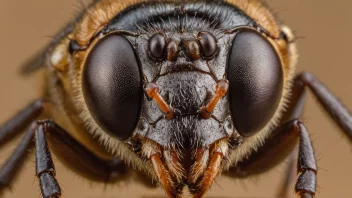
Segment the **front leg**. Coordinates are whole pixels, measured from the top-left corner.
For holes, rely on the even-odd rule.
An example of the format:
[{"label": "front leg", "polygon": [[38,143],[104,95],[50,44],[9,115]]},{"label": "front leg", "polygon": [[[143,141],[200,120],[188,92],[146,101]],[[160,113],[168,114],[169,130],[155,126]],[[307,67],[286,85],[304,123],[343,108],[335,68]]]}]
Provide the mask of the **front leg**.
[{"label": "front leg", "polygon": [[29,130],[25,135],[20,143],[17,147],[14,152],[10,158],[6,160],[5,164],[1,167],[0,172],[0,192],[3,192],[4,188],[10,185],[11,182],[22,164],[28,149],[31,145],[34,136],[36,152],[36,175],[40,182],[40,187],[43,198],[57,198],[61,196],[61,189],[55,177],[56,173],[55,169],[48,146],[46,138],[46,132],[48,131],[48,127],[46,123],[38,121],[40,122],[33,122]]},{"label": "front leg", "polygon": [[57,198],[61,196],[61,189],[55,177],[56,173],[53,161],[52,160],[50,151],[47,142],[46,138],[46,134],[49,129],[48,123],[44,122],[38,122],[37,130],[35,134],[36,154],[36,175],[39,179],[40,183],[40,187],[43,198]]},{"label": "front leg", "polygon": [[230,168],[229,172],[225,174],[235,177],[246,177],[246,176],[259,174],[269,169],[274,165],[281,161],[295,146],[299,139],[298,160],[297,166],[298,178],[295,189],[295,190],[299,198],[307,198],[314,197],[316,190],[316,178],[317,170],[313,147],[307,129],[301,121],[297,119],[294,119],[277,128],[258,151],[252,154],[249,159],[240,162],[234,167]]},{"label": "front leg", "polygon": [[70,159],[70,165],[78,167],[88,178],[106,182],[110,181],[115,176],[122,178],[124,173],[126,173],[126,167],[123,161],[116,158],[109,160],[105,160],[98,157],[93,153],[74,139],[63,129],[52,121],[50,120],[45,120],[43,121],[38,121],[33,123],[30,129],[26,134],[17,148],[0,170],[0,195],[4,188],[5,187],[9,186],[20,166],[27,151],[30,146],[34,136],[36,152],[36,176],[39,178],[41,191],[44,198],[61,197],[61,189],[55,177],[56,173],[47,142],[48,137],[53,138],[56,144],[65,149],[68,158]]},{"label": "front leg", "polygon": [[290,124],[295,128],[290,130],[296,131],[300,133],[300,141],[299,145],[298,154],[297,171],[299,176],[295,186],[295,190],[299,198],[312,198],[315,196],[317,183],[316,182],[317,168],[316,161],[312,144],[310,139],[309,134],[304,124],[301,121],[295,120]]},{"label": "front leg", "polygon": [[60,188],[55,179],[55,169],[51,159],[50,152],[45,139],[48,137],[55,139],[55,143],[66,150],[67,156],[70,160],[71,166],[75,166],[85,173],[84,175],[92,179],[107,182],[117,176],[120,180],[127,171],[124,162],[116,158],[109,160],[105,160],[98,157],[89,150],[74,139],[66,131],[51,120],[46,120],[42,121],[39,121],[35,137],[36,141],[36,159],[37,175],[40,179],[40,185],[43,197],[51,197],[60,193]]}]

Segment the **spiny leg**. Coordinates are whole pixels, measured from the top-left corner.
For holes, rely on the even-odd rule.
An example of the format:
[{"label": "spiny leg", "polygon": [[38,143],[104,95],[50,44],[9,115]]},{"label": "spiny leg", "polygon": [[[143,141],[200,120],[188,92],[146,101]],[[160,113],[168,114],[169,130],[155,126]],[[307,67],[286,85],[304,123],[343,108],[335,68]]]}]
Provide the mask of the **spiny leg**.
[{"label": "spiny leg", "polygon": [[246,176],[259,174],[268,170],[274,166],[290,153],[295,146],[299,138],[298,161],[297,165],[298,171],[298,178],[295,189],[299,198],[311,197],[315,195],[316,187],[316,175],[317,171],[315,158],[313,149],[309,135],[304,125],[301,121],[294,119],[294,120],[287,122],[276,129],[270,137],[266,141],[262,147],[261,147],[255,152],[250,155],[248,159],[238,163],[236,166],[231,168],[227,174],[234,177],[246,177]]},{"label": "spiny leg", "polygon": [[48,120],[42,121],[34,122],[31,127],[22,140],[18,147],[9,159],[5,162],[4,166],[0,169],[0,183],[4,183],[3,187],[8,186],[11,182],[14,175],[18,170],[18,166],[22,164],[23,158],[35,135],[36,149],[36,174],[39,178],[43,197],[49,197],[53,195],[52,197],[58,197],[61,192],[55,178],[55,170],[47,143],[47,137],[54,141],[60,148],[65,150],[65,158],[70,159],[70,165],[75,167],[86,174],[83,176],[86,176],[99,181],[107,182],[113,179],[112,177],[118,176],[119,177],[126,172],[126,166],[122,161],[116,158],[109,160],[105,160],[98,157],[70,136],[67,132],[52,121]]},{"label": "spiny leg", "polygon": [[[90,179],[102,182],[106,182],[113,181],[116,179],[121,179],[123,174],[127,172],[126,166],[123,161],[117,158],[112,158],[107,160],[99,157],[84,146],[72,137],[69,133],[54,122],[50,120],[43,121],[41,122],[45,122],[48,130],[47,134],[47,138],[55,145],[60,145],[55,147],[56,151],[58,151],[58,154],[63,152],[64,156],[64,160],[70,165],[70,168],[74,168],[76,172],[80,173],[84,176]],[[57,156],[60,157],[60,155]]]},{"label": "spiny leg", "polygon": [[[302,115],[306,97],[306,90],[302,88],[301,83],[297,82],[295,82],[292,89],[291,94],[290,102],[288,107],[285,112],[282,118],[281,124],[283,124],[288,121],[295,119],[299,119]],[[288,157],[287,166],[283,180],[277,191],[276,196],[278,198],[284,198],[288,197],[291,192],[291,187],[290,185],[293,180],[294,182],[295,174],[295,169],[296,155],[297,149],[294,149]]]},{"label": "spiny leg", "polygon": [[257,151],[253,151],[247,158],[243,160],[238,162],[235,166],[231,167],[228,172],[225,172],[226,175],[233,177],[242,178],[255,175],[258,175],[272,169],[275,166],[284,160],[292,151],[296,146],[298,142],[299,135],[296,131],[292,131],[290,122],[289,122],[282,125],[275,129],[265,141],[262,146],[257,149]]},{"label": "spiny leg", "polygon": [[[313,93],[318,100],[322,105],[327,112],[334,120],[338,124],[342,130],[349,138],[351,141],[352,127],[352,117],[348,111],[329,90],[310,73],[304,72],[306,73],[302,73],[295,78],[294,85],[292,91],[291,102],[289,107],[285,113],[283,120],[284,121],[290,120],[296,118],[300,118],[301,116],[305,100],[306,92],[306,87],[310,88]],[[282,187],[279,189],[278,197],[283,197],[288,194],[289,189],[287,183],[290,179],[293,171],[289,168],[292,167],[295,160],[293,157],[290,157],[289,162],[289,166],[287,170],[287,174]],[[286,185],[286,190],[284,189]]]},{"label": "spiny leg", "polygon": [[96,179],[106,182],[110,181],[111,177],[115,176],[117,172],[119,176],[120,176],[126,172],[125,164],[120,160],[116,158],[109,160],[105,160],[98,157],[70,136],[66,131],[51,120],[38,121],[38,128],[36,134],[36,147],[37,175],[40,180],[40,183],[43,197],[59,196],[61,192],[60,188],[55,178],[55,170],[46,141],[47,136],[51,138],[62,147],[66,149],[67,155],[68,158],[73,159],[71,163],[72,166],[77,166],[87,174],[85,175],[90,175]]},{"label": "spiny leg", "polygon": [[307,129],[301,121],[295,120],[297,121],[293,121],[294,126],[294,130],[299,131],[300,133],[300,139],[298,157],[297,169],[298,173],[298,179],[296,183],[295,189],[296,193],[299,198],[314,198],[316,191],[316,180],[317,170],[316,161],[312,144]]},{"label": "spiny leg", "polygon": [[35,134],[36,154],[36,175],[39,179],[40,183],[40,187],[43,198],[55,198],[61,196],[61,189],[55,177],[56,173],[47,142],[46,137],[46,133],[50,130],[48,125],[45,121],[43,122],[38,122],[38,126]]}]

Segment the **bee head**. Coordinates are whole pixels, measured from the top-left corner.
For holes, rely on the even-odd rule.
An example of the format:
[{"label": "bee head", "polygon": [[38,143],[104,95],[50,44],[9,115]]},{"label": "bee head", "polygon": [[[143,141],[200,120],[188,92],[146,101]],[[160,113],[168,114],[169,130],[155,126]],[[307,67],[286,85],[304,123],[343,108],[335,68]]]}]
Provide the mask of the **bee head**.
[{"label": "bee head", "polygon": [[[89,17],[83,18],[73,35],[70,44],[70,51],[75,66],[70,71],[75,80],[73,84],[80,99],[81,119],[90,124],[87,128],[104,141],[110,143],[109,149],[116,150],[119,156],[142,164],[144,160],[152,167],[154,174],[170,196],[180,195],[185,184],[194,195],[201,193],[202,185],[211,184],[216,175],[226,165],[225,158],[230,159],[230,163],[239,159],[258,146],[277,122],[283,109],[291,75],[293,58],[289,53],[287,37],[283,37],[270,13],[256,2],[251,9],[241,4],[234,6],[230,3],[204,2],[180,3],[139,3],[123,9],[112,1],[110,7],[111,9],[105,17],[98,17],[107,2],[103,1],[92,6]],[[122,153],[126,151],[137,157],[138,161]],[[86,27],[90,20],[95,20],[89,28]],[[257,9],[259,14],[254,14],[252,9]],[[241,153],[240,148],[250,148]],[[96,31],[86,31],[92,29]]]}]

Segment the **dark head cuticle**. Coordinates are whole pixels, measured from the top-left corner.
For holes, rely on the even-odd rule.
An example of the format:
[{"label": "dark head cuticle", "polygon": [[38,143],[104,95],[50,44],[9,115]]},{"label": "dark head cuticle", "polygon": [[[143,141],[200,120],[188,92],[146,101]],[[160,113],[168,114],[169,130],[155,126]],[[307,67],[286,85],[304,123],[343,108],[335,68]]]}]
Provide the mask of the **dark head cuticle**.
[{"label": "dark head cuticle", "polygon": [[[152,140],[163,146],[173,143],[176,136],[182,143],[182,137],[177,137],[179,135],[196,142],[198,141],[207,146],[215,141],[225,137],[232,139],[235,133],[243,132],[236,121],[242,117],[233,118],[231,110],[237,111],[244,104],[239,101],[232,109],[231,104],[234,97],[221,97],[218,107],[208,120],[201,119],[197,110],[208,101],[205,92],[210,91],[213,95],[217,81],[224,77],[229,79],[228,66],[228,55],[231,51],[234,38],[239,39],[243,32],[251,32],[250,29],[270,39],[272,35],[239,10],[223,4],[208,2],[190,3],[186,2],[180,12],[175,14],[174,9],[179,7],[175,5],[166,3],[155,9],[155,3],[146,3],[127,12],[122,12],[103,29],[106,37],[118,30],[126,30],[126,32],[136,32],[140,34],[125,34],[128,38],[135,37],[134,49],[141,69],[143,84],[150,82],[154,83],[160,87],[159,95],[168,105],[174,109],[174,117],[168,120],[153,99],[146,94],[143,98],[139,122],[135,133]],[[233,69],[236,73],[239,66],[233,63],[240,61],[240,56],[232,61]],[[225,13],[215,13],[213,7],[221,9]],[[192,20],[181,20],[177,17],[188,17],[192,17]],[[270,49],[263,40],[260,44],[266,49]],[[240,144],[241,140],[233,140],[233,146]],[[244,79],[237,79],[239,75],[235,75],[236,80],[246,83]],[[243,90],[231,90],[236,94]],[[238,54],[239,47],[234,54]],[[217,20],[216,26],[212,23]],[[257,38],[251,35],[250,39]],[[236,46],[242,45],[236,42]],[[231,83],[230,88],[234,87]]]}]

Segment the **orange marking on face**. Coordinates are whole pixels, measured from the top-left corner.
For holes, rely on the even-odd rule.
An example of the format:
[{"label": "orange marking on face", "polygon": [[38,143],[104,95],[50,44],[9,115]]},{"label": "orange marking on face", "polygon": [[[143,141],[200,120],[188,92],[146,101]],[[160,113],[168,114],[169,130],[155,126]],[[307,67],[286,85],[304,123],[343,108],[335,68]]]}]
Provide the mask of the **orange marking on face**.
[{"label": "orange marking on face", "polygon": [[165,101],[159,93],[159,89],[157,85],[153,83],[147,83],[145,89],[147,94],[150,98],[154,99],[157,104],[162,112],[166,114],[165,115],[167,119],[171,119],[174,115],[174,109],[165,102]]},{"label": "orange marking on face", "polygon": [[216,106],[218,102],[227,92],[229,87],[229,83],[228,80],[223,79],[219,81],[216,87],[216,90],[214,95],[206,106],[201,108],[201,113],[204,118],[209,119]]}]

